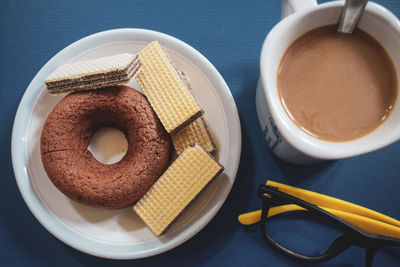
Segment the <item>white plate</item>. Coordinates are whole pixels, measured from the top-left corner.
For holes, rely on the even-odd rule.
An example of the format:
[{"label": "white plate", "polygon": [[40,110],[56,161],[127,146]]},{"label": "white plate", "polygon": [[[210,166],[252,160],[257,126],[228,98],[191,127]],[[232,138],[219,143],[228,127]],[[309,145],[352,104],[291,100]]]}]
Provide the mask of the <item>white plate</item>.
[{"label": "white plate", "polygon": [[[196,50],[180,40],[158,32],[140,29],[116,29],[88,36],[68,46],[52,58],[37,74],[28,87],[20,103],[14,122],[12,137],[12,159],[15,176],[21,193],[27,205],[38,220],[48,231],[65,243],[83,252],[101,257],[120,259],[130,259],[146,257],[164,252],[181,244],[195,235],[213,218],[222,205],[229,193],[234,182],[240,158],[241,144],[241,134],[239,118],[233,98],[224,80],[210,62]],[[176,222],[164,236],[156,237],[130,208],[111,211],[84,206],[65,197],[49,180],[43,168],[40,155],[40,137],[43,123],[54,106],[62,97],[49,96],[44,85],[44,78],[62,64],[67,62],[126,52],[136,53],[148,43],[156,39],[168,49],[178,68],[182,70],[190,77],[192,86],[199,102],[205,112],[205,118],[218,146],[217,159],[225,168],[224,172]]]}]

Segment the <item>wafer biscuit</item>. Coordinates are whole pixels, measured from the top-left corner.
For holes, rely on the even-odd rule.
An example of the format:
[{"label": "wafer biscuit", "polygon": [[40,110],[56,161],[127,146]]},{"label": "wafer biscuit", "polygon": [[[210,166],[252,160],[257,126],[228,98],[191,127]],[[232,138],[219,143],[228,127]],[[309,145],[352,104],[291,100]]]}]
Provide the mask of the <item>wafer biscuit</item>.
[{"label": "wafer biscuit", "polygon": [[46,78],[45,83],[48,89],[51,94],[59,94],[82,90],[87,90],[116,85],[120,85],[129,81],[130,78],[135,75],[141,65],[137,55],[126,53],[116,55],[103,57],[94,59],[64,64],[59,67]]},{"label": "wafer biscuit", "polygon": [[215,149],[215,143],[214,143],[203,118],[200,117],[183,129],[175,134],[171,134],[171,138],[174,146],[177,153],[180,154],[188,147],[196,143],[200,144],[203,148],[209,152],[213,152]]},{"label": "wafer biscuit", "polygon": [[207,152],[201,146],[197,144],[192,147],[187,148],[169,167],[166,171],[142,198],[136,204],[133,209],[152,231],[157,235],[163,234],[171,224],[211,181],[223,171],[223,167]]},{"label": "wafer biscuit", "polygon": [[159,43],[156,41],[151,43],[139,52],[141,67],[140,71],[136,77],[137,81],[143,90],[150,103],[160,119],[166,130],[170,133],[176,132],[183,128],[203,114],[202,110],[187,87],[179,74]]}]

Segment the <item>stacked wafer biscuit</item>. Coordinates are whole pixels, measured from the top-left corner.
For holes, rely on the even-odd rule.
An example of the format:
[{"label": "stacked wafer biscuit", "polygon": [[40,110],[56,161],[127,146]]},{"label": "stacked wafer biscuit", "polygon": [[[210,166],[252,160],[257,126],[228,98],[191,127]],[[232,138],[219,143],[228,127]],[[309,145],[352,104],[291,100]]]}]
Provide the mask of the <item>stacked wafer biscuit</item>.
[{"label": "stacked wafer biscuit", "polygon": [[49,92],[52,94],[57,94],[66,93],[83,90],[88,90],[111,86],[125,84],[137,72],[140,66],[140,62],[137,56],[129,53],[125,53],[121,54],[97,58],[95,59],[64,64],[59,67],[46,78],[45,83]]},{"label": "stacked wafer biscuit", "polygon": [[141,68],[136,78],[167,131],[171,133],[171,137],[175,148],[178,154],[182,153],[184,149],[193,144],[198,143],[204,147],[207,151],[211,152],[215,149],[215,145],[208,130],[203,118],[200,118],[203,112],[193,96],[188,81],[183,73],[177,70],[174,63],[157,41],[151,43],[138,53],[141,63]]},{"label": "stacked wafer biscuit", "polygon": [[223,171],[223,167],[208,153],[215,150],[215,145],[202,116],[203,112],[194,97],[186,75],[182,72],[177,70],[172,60],[158,42],[152,42],[138,53],[141,63],[141,68],[135,79],[142,88],[149,101],[166,129],[170,133],[175,149],[179,156],[170,166],[167,170],[151,188],[138,202],[133,208],[136,212],[156,235],[162,235],[176,219],[208,184]]},{"label": "stacked wafer biscuit", "polygon": [[180,130],[203,114],[201,107],[199,106],[189,90],[158,42],[152,42],[138,53],[142,65],[140,71],[136,77],[137,81],[142,88],[150,103],[166,129],[170,133],[174,133]]}]

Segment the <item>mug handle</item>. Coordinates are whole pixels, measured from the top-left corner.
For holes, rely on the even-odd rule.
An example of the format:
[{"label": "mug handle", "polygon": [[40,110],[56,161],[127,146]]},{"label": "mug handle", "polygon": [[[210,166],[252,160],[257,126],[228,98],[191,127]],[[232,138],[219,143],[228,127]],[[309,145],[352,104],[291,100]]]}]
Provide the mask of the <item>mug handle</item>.
[{"label": "mug handle", "polygon": [[283,19],[292,14],[293,13],[313,7],[317,6],[318,4],[316,0],[282,0],[281,19]]}]

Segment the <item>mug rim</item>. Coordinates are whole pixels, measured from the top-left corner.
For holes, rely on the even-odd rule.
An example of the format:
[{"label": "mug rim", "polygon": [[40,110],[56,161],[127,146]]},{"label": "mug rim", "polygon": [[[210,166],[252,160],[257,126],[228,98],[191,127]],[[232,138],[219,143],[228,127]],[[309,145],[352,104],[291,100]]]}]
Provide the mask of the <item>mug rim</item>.
[{"label": "mug rim", "polygon": [[[271,116],[279,131],[281,136],[295,149],[308,156],[321,159],[328,160],[350,157],[373,151],[387,146],[400,139],[400,132],[387,138],[378,144],[368,146],[362,145],[357,145],[358,142],[370,133],[355,139],[337,142],[320,139],[313,137],[302,130],[291,120],[282,105],[281,101],[272,95],[272,91],[278,90],[277,86],[267,77],[271,70],[268,64],[263,64],[263,62],[269,62],[269,59],[273,53],[270,48],[272,42],[274,42],[275,37],[281,29],[318,10],[321,10],[342,7],[344,3],[343,1],[333,1],[317,5],[314,7],[291,14],[274,26],[265,39],[262,47],[260,59],[260,76],[264,93]],[[368,2],[365,10],[384,19],[400,34],[400,20],[389,10],[381,5],[374,2]],[[342,149],[322,149],[333,145],[344,148]],[[398,95],[396,104],[400,106],[400,99]],[[400,81],[398,80],[397,90],[399,94]],[[399,69],[396,69],[397,75],[400,76]],[[274,88],[274,90],[269,90],[266,88]],[[293,133],[294,126],[297,130]]]}]

